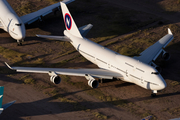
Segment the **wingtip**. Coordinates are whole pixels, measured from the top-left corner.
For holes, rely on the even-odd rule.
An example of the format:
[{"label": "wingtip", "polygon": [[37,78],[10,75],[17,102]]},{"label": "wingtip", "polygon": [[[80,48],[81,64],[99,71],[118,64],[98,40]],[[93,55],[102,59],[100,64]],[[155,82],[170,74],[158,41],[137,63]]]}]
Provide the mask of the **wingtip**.
[{"label": "wingtip", "polygon": [[10,65],[5,62],[6,66],[11,69],[13,70],[11,66],[10,68]]},{"label": "wingtip", "polygon": [[91,23],[87,25],[91,26],[92,29],[93,25]]},{"label": "wingtip", "polygon": [[62,3],[66,3],[67,4],[72,2],[76,0],[62,0],[64,1],[60,1],[60,5]]},{"label": "wingtip", "polygon": [[169,27],[168,30],[168,34],[173,35]]}]

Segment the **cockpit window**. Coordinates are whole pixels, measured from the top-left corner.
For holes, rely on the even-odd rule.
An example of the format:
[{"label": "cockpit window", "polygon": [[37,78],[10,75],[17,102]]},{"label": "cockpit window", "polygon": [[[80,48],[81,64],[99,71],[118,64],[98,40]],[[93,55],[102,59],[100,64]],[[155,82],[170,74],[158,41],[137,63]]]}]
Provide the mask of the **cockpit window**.
[{"label": "cockpit window", "polygon": [[21,24],[14,24],[17,26],[21,26],[23,24],[19,23]]},{"label": "cockpit window", "polygon": [[158,74],[160,73],[158,72],[153,72],[151,74],[159,75]]}]

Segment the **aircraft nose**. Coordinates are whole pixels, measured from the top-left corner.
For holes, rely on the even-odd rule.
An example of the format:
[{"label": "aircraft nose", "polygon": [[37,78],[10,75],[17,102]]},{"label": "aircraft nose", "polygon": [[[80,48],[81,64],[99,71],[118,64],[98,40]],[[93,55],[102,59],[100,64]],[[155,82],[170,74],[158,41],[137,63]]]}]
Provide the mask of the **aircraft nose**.
[{"label": "aircraft nose", "polygon": [[165,81],[163,81],[160,85],[161,89],[167,88],[166,87],[167,85]]},{"label": "aircraft nose", "polygon": [[25,38],[25,30],[19,30],[17,33],[18,37],[17,35],[17,40],[24,40]]},{"label": "aircraft nose", "polygon": [[160,76],[159,85],[159,87],[162,91],[162,89],[166,88],[167,85],[164,79]]}]

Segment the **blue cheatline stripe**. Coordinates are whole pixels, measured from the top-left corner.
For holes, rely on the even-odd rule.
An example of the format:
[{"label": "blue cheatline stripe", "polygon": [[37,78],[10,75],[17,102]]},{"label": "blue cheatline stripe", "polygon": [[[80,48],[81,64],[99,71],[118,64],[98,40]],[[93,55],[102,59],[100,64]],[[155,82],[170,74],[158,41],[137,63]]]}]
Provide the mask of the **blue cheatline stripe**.
[{"label": "blue cheatline stripe", "polygon": [[4,87],[2,86],[0,86],[0,108],[2,108],[2,103],[3,97]]}]

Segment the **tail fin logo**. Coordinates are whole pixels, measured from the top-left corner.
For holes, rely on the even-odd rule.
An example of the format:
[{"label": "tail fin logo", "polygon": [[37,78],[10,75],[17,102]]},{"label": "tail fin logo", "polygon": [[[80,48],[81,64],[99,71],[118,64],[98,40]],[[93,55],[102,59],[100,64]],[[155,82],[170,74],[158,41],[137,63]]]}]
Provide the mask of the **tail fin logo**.
[{"label": "tail fin logo", "polygon": [[72,20],[71,16],[67,13],[66,12],[64,19],[65,25],[68,30],[70,30],[72,26]]}]

